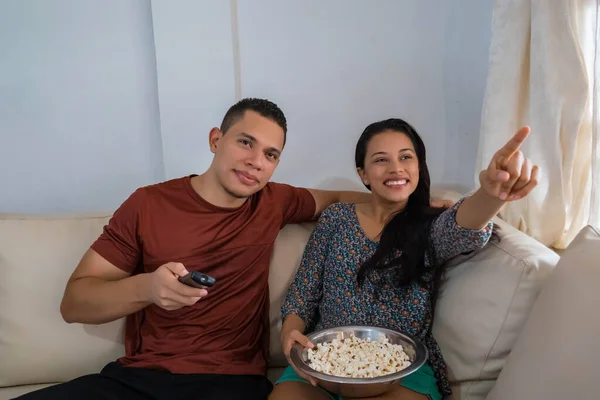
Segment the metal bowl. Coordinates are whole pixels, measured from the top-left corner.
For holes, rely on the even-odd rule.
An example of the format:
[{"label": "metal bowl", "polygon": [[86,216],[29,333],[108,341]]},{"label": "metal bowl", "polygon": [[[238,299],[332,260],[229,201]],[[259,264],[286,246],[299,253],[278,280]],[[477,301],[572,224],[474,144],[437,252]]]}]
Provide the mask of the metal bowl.
[{"label": "metal bowl", "polygon": [[315,332],[306,336],[315,346],[320,343],[330,342],[341,334],[342,339],[348,338],[352,335],[362,339],[378,340],[382,334],[387,337],[390,343],[402,345],[404,352],[408,355],[411,362],[410,366],[398,372],[372,378],[356,378],[340,377],[322,373],[310,368],[309,363],[307,349],[296,342],[290,353],[290,358],[295,367],[300,371],[316,379],[319,386],[333,393],[350,397],[368,397],[380,395],[390,390],[404,378],[419,369],[426,361],[428,357],[428,352],[425,346],[416,338],[391,329],[369,326],[343,326]]}]

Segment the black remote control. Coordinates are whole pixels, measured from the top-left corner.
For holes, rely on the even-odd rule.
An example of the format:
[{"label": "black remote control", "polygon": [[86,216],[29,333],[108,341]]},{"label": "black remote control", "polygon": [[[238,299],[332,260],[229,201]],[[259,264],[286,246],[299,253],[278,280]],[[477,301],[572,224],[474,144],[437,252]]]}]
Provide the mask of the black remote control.
[{"label": "black remote control", "polygon": [[203,273],[196,271],[194,271],[189,273],[184,276],[177,278],[180,282],[192,287],[201,288],[206,288],[214,286],[216,280],[213,278]]}]

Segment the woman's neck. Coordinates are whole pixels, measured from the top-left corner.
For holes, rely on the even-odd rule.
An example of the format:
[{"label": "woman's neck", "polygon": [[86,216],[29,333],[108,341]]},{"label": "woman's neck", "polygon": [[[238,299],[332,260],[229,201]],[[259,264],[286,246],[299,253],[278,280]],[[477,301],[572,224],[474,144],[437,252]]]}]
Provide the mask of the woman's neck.
[{"label": "woman's neck", "polygon": [[392,215],[400,211],[406,207],[407,201],[399,202],[390,202],[373,196],[371,201],[365,205],[364,211],[368,214],[368,216],[377,222],[383,225],[387,223]]}]

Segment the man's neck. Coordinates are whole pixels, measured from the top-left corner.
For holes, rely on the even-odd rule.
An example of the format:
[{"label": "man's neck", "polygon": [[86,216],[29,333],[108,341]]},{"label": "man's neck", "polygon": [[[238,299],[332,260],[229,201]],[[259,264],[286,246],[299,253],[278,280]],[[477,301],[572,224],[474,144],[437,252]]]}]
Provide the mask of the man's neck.
[{"label": "man's neck", "polygon": [[229,208],[237,208],[242,206],[248,198],[240,198],[233,196],[225,190],[211,171],[209,170],[202,174],[191,178],[191,183],[192,187],[198,194],[201,197],[206,201],[218,207]]}]

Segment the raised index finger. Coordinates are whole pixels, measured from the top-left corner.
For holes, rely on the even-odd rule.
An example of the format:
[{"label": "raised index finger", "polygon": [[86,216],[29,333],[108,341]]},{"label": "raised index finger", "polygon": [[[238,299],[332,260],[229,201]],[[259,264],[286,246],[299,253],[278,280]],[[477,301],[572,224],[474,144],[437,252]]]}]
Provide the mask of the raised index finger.
[{"label": "raised index finger", "polygon": [[499,155],[505,158],[509,158],[520,149],[520,147],[525,140],[528,136],[530,132],[530,128],[527,126],[520,129],[497,153]]}]

